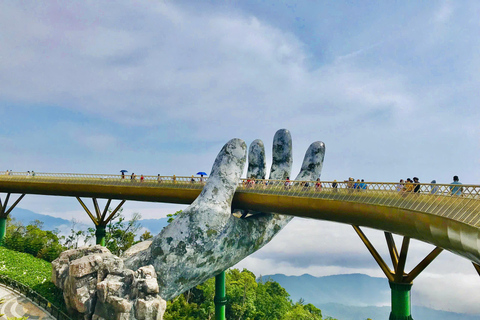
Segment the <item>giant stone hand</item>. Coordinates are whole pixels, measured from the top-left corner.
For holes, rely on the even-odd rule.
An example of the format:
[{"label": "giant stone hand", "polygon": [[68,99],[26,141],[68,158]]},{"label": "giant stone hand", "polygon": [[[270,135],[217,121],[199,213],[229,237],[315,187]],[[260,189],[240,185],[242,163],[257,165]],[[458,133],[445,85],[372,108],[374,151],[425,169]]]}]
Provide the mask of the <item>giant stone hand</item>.
[{"label": "giant stone hand", "polygon": [[[244,169],[247,150],[245,142],[239,139],[232,139],[224,146],[216,158],[208,181],[197,199],[155,237],[148,248],[124,259],[126,268],[134,270],[147,265],[153,265],[156,271],[160,290],[159,294],[165,299],[169,300],[192,287],[203,282],[240,261],[265,245],[290,221],[293,217],[271,213],[254,214],[246,219],[239,219],[232,214],[232,199]],[[275,134],[273,145],[273,158],[270,179],[283,180],[290,176],[292,161],[292,143],[289,131],[282,129]],[[310,181],[316,180],[320,175],[324,159],[325,147],[322,142],[315,142],[308,149],[300,172],[295,180]],[[249,166],[246,176],[264,180],[266,173],[265,153],[262,140],[255,140],[249,148]]]}]

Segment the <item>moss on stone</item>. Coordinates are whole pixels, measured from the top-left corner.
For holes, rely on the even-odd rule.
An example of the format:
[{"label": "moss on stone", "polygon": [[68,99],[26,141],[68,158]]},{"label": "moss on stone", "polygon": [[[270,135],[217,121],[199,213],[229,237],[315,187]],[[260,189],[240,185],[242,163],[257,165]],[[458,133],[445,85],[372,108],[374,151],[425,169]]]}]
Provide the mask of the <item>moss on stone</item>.
[{"label": "moss on stone", "polygon": [[213,229],[208,229],[207,232],[207,236],[210,237],[215,236],[219,233],[215,230]]},{"label": "moss on stone", "polygon": [[174,249],[176,255],[182,256],[187,253],[186,246],[185,242],[181,241],[180,241],[176,247]]}]

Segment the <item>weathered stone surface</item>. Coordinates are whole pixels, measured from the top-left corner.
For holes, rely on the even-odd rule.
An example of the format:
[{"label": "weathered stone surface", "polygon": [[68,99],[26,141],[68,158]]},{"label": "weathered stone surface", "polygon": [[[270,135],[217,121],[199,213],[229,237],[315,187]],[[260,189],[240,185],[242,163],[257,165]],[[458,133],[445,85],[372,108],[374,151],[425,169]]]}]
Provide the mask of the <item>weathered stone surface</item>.
[{"label": "weathered stone surface", "polygon": [[121,257],[124,259],[137,254],[147,249],[151,245],[152,241],[144,241],[136,244],[131,247],[124,252]]},{"label": "weathered stone surface", "polygon": [[[167,300],[208,279],[235,264],[267,243],[292,219],[288,216],[275,214],[258,214],[246,219],[239,219],[231,214],[231,202],[246,161],[246,145],[242,140],[233,139],[223,147],[216,159],[209,178],[199,197],[156,237],[148,248],[126,258],[125,265],[132,270],[150,264],[154,266],[158,276],[160,295]],[[279,130],[275,136],[273,146],[273,161],[270,179],[283,180],[290,176],[292,161],[292,145],[290,133],[286,130]],[[323,159],[324,147],[322,152],[308,151],[304,162],[308,162],[299,175],[300,180],[316,180],[320,175]],[[258,155],[262,153],[260,143],[256,142],[252,148],[256,154],[249,159],[250,172],[261,172],[264,159]],[[319,148],[311,147],[313,151]]]},{"label": "weathered stone surface", "polygon": [[266,175],[266,161],[264,144],[262,140],[256,138],[251,144],[249,148],[248,159],[248,163],[247,178],[261,179],[265,179]]},{"label": "weathered stone surface", "polygon": [[61,289],[65,288],[64,287],[64,281],[68,273],[70,265],[70,261],[76,260],[85,256],[101,254],[110,254],[109,250],[101,246],[91,246],[89,247],[84,247],[77,249],[73,249],[64,251],[57,259],[52,262],[52,281],[55,285]]},{"label": "weathered stone surface", "polygon": [[291,135],[289,131],[285,129],[282,129],[277,131],[274,137],[272,151],[272,164],[269,179],[280,180],[284,180],[290,177],[292,162],[293,162],[292,149],[292,142]]},{"label": "weathered stone surface", "polygon": [[[52,263],[55,277],[55,284],[64,290],[64,298],[68,309],[73,313],[83,315],[84,319],[122,319],[126,320],[143,319],[147,320],[156,319],[162,319],[167,304],[158,294],[159,290],[156,272],[152,266],[144,266],[135,272],[129,269],[124,268],[123,260],[112,254],[105,248],[98,246],[92,247],[66,251]],[[140,309],[136,310],[138,305]]]},{"label": "weathered stone surface", "polygon": [[52,262],[52,275],[53,281],[57,287],[63,289],[66,305],[69,310],[83,314],[90,317],[94,310],[97,297],[96,293],[97,289],[97,282],[102,281],[107,274],[116,273],[121,273],[123,269],[123,260],[109,252],[106,248],[99,246],[93,246],[64,251],[56,260]]}]

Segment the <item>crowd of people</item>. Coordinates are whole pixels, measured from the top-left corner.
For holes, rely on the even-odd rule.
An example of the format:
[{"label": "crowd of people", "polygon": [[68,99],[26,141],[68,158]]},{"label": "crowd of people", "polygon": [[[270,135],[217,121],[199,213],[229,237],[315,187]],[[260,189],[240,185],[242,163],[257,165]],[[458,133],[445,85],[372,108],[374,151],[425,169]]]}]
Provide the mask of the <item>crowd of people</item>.
[{"label": "crowd of people", "polygon": [[[424,193],[437,194],[442,191],[436,183],[436,180],[432,180],[430,184],[423,184],[423,190],[418,177],[413,177],[413,179],[407,178],[406,180],[400,179],[399,183],[395,185],[394,190],[402,194],[403,195]],[[342,183],[338,183],[337,180],[328,183],[327,187],[330,191],[337,192],[340,187],[350,192],[361,191],[367,190],[369,186],[364,179],[355,179],[350,177]],[[309,190],[322,191],[323,187],[322,183],[319,178],[313,182],[306,181],[296,182],[287,177],[283,183],[283,187],[285,190],[289,190],[293,188],[305,191]],[[242,181],[243,188],[257,188],[262,185],[264,189],[270,186],[278,186],[278,182],[274,182],[262,179],[255,179],[250,177]],[[453,181],[448,188],[451,195],[460,196],[464,193],[463,188],[458,176],[454,176]]]},{"label": "crowd of people", "polygon": [[[413,193],[418,193],[422,192],[420,183],[418,177],[414,177],[413,179],[407,178],[405,182],[402,178],[396,186],[396,191],[404,194]],[[449,191],[452,196],[461,196],[463,193],[463,189],[462,184],[459,180],[459,177],[455,175],[452,182],[450,184],[453,186],[449,186]],[[441,191],[438,185],[436,185],[436,180],[432,180],[430,183],[430,190],[428,192],[433,195],[437,194]]]}]

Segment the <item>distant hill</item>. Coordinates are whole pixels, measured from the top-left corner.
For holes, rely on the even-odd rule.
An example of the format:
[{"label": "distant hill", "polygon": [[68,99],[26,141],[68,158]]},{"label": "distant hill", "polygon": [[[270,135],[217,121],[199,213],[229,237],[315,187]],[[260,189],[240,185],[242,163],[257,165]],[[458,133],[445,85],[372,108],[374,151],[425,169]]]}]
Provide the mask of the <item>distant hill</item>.
[{"label": "distant hill", "polygon": [[[306,274],[299,276],[288,276],[281,274],[270,275],[262,276],[262,282],[271,279],[277,282],[286,289],[294,303],[302,298],[307,303],[311,303],[321,309],[324,316],[330,316],[342,320],[363,320],[370,318],[373,320],[381,320],[389,318],[390,310],[390,290],[388,282],[385,278],[380,278],[372,277],[362,274],[354,274],[336,275],[321,277],[316,277]],[[456,320],[460,319],[465,320],[480,320],[480,315],[472,315],[441,311],[419,306],[412,306],[412,315],[415,320]]]},{"label": "distant hill", "polygon": [[262,276],[263,280],[270,278],[284,287],[289,293],[293,301],[297,301],[301,298],[315,305],[319,304],[334,303],[358,306],[372,306],[385,305],[390,303],[390,290],[387,279],[381,278],[376,278],[361,274],[354,274],[336,275],[321,277],[316,277],[306,274],[299,276],[288,276],[281,274]]},{"label": "distant hill", "polygon": [[[10,214],[11,218],[22,223],[23,225],[27,225],[32,223],[36,220],[42,221],[43,225],[42,230],[53,230],[57,229],[62,232],[70,230],[72,226],[72,221],[64,219],[50,216],[49,215],[39,214],[29,210],[15,207]],[[83,226],[88,227],[84,224],[78,224],[78,228]]]},{"label": "distant hill", "polygon": [[[322,316],[331,316],[340,320],[364,320],[368,318],[375,320],[383,320],[389,318],[390,311],[390,306],[377,307],[373,306],[369,306],[363,307],[331,303],[329,304],[315,305],[322,310]],[[443,311],[412,305],[412,315],[415,320],[479,320],[480,316]]]},{"label": "distant hill", "polygon": [[[12,210],[10,216],[15,220],[20,222],[24,225],[31,224],[33,221],[38,220],[43,222],[42,230],[53,230],[57,229],[64,234],[69,233],[72,226],[72,221],[47,215],[36,213],[29,210],[17,207]],[[141,226],[149,231],[154,235],[158,234],[168,223],[168,218],[162,218],[160,219],[146,219],[138,220]],[[76,228],[78,230],[85,230],[89,227],[94,227],[93,223],[90,224],[86,223],[77,223]]]}]

